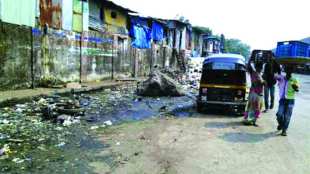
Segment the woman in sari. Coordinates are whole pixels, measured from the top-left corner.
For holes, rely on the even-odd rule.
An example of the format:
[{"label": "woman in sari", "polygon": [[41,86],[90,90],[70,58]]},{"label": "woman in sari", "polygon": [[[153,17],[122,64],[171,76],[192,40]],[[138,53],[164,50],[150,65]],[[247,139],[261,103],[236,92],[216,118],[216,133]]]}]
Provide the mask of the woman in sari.
[{"label": "woman in sari", "polygon": [[261,62],[255,62],[255,67],[254,69],[251,63],[252,58],[249,62],[248,66],[248,70],[250,74],[251,80],[251,84],[250,93],[248,98],[248,102],[246,107],[246,111],[244,117],[244,123],[248,125],[250,125],[259,126],[255,123],[260,116],[263,104],[263,96],[264,82],[261,73],[263,65],[263,63]]}]

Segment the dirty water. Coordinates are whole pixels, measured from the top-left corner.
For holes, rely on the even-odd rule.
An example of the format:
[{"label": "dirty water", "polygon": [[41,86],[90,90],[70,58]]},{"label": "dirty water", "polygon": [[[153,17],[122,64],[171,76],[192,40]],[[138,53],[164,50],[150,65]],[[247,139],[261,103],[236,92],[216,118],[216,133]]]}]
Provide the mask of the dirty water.
[{"label": "dirty water", "polygon": [[[103,163],[113,168],[119,166],[119,155],[108,153],[104,155],[97,154],[112,145],[99,140],[96,136],[96,131],[101,131],[108,134],[110,126],[134,121],[170,116],[181,117],[188,117],[193,115],[194,111],[193,107],[195,102],[192,96],[174,97],[149,98],[136,96],[133,88],[122,88],[114,90],[106,90],[88,94],[73,94],[66,98],[78,99],[81,108],[85,109],[85,115],[76,117],[67,124],[56,123],[55,120],[47,120],[42,117],[42,113],[35,112],[36,107],[41,100],[30,103],[21,104],[8,108],[0,108],[0,150],[3,152],[0,155],[0,173],[83,173],[93,173],[90,163],[95,161]],[[49,101],[49,98],[43,100]]]},{"label": "dirty water", "polygon": [[[124,122],[135,121],[139,121],[160,116],[162,114],[169,114],[178,117],[187,117],[192,116],[195,111],[194,109],[195,101],[192,96],[172,97],[162,97],[158,98],[144,97],[136,96],[135,94],[127,95],[122,96],[124,97],[119,97],[119,100],[115,100],[107,103],[103,103],[102,98],[97,98],[98,93],[93,93],[88,100],[83,100],[89,104],[86,108],[86,118],[89,122],[98,123],[102,123],[106,121],[110,121],[114,124],[120,124]],[[112,92],[112,97],[108,94],[107,98],[111,98],[113,99],[118,98],[119,93],[114,94],[114,96]],[[96,112],[93,111],[96,110]]]}]

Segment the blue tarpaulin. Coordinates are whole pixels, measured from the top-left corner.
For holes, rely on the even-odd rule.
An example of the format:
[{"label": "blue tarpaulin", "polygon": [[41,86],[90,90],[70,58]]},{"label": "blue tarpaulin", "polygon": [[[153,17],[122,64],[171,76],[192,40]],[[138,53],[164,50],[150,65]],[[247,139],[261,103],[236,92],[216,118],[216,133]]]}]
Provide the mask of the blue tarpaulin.
[{"label": "blue tarpaulin", "polygon": [[156,22],[153,22],[152,27],[152,37],[154,41],[162,41],[164,37],[164,31],[162,25]]},{"label": "blue tarpaulin", "polygon": [[130,31],[130,35],[133,39],[132,44],[133,47],[141,49],[146,49],[151,48],[151,31],[148,27],[144,26],[136,25],[132,25]]},{"label": "blue tarpaulin", "polygon": [[147,49],[151,48],[152,31],[151,30],[148,26],[148,24],[147,20],[139,17],[132,17],[131,19],[131,23],[130,32],[129,34],[132,39],[132,46],[135,48],[143,49]]},{"label": "blue tarpaulin", "polygon": [[148,26],[148,22],[146,18],[143,18],[135,16],[136,17],[132,17],[130,18],[131,20],[131,24],[134,25]]}]

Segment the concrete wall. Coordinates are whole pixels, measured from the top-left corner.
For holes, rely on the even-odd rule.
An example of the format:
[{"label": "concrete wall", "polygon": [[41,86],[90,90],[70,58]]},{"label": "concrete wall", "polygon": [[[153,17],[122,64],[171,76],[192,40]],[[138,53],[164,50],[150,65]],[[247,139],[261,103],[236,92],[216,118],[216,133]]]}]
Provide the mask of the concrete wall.
[{"label": "concrete wall", "polygon": [[112,73],[112,59],[117,56],[116,55],[116,51],[118,50],[114,50],[113,45],[113,36],[108,34],[104,34],[96,31],[90,31],[86,34],[88,34],[88,38],[92,38],[99,39],[98,41],[92,41],[88,39],[88,41],[84,41],[83,50],[83,64],[82,62],[84,73],[82,73],[83,77],[82,76],[82,81],[86,82],[93,81],[98,81],[107,79],[111,79]]},{"label": "concrete wall", "polygon": [[31,68],[30,70],[31,64],[30,53],[31,31],[29,27],[23,27],[15,25],[3,23],[0,23],[0,89],[12,89],[30,87],[31,83]]},{"label": "concrete wall", "polygon": [[34,47],[34,62],[35,66],[34,70],[35,74],[35,80],[37,85],[46,80],[50,80],[57,84],[63,82],[79,81],[80,77],[80,34],[73,32],[58,30],[48,29],[48,31],[45,35],[42,30],[37,29],[33,29],[33,33],[34,41],[33,43]]},{"label": "concrete wall", "polygon": [[[87,32],[79,33],[68,31],[58,30],[49,28],[46,33],[41,29],[35,28],[31,30],[30,27],[20,26],[4,23],[0,23],[0,90],[27,88],[31,86],[32,82],[32,76],[35,86],[44,85],[52,86],[69,82],[80,82],[99,81],[112,78],[116,79],[121,78],[147,76],[154,65],[158,65],[161,68],[169,66],[173,68],[177,68],[176,61],[172,59],[172,49],[162,44],[152,44],[152,49],[136,49],[131,46],[131,40],[127,35],[104,33],[91,30]],[[32,46],[33,50],[31,53],[31,34],[33,39]],[[33,57],[33,66],[30,64]],[[32,68],[33,67],[33,77],[32,74]]]}]

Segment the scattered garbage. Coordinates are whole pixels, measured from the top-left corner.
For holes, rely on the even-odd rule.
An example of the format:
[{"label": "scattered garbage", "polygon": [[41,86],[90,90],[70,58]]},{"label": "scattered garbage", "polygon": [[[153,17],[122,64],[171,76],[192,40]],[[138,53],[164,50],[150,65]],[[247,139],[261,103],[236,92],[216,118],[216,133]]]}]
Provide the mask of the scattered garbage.
[{"label": "scattered garbage", "polygon": [[0,156],[4,155],[5,154],[5,150],[4,149],[0,149]]},{"label": "scattered garbage", "polygon": [[64,142],[62,142],[58,144],[57,143],[56,147],[62,147],[66,145],[66,143]]},{"label": "scattered garbage", "polygon": [[1,120],[0,119],[0,124],[9,124],[11,122],[9,120],[5,119]]},{"label": "scattered garbage", "polygon": [[41,111],[45,119],[58,121],[63,122],[69,119],[63,119],[66,117],[71,116],[75,117],[79,116],[83,116],[85,114],[85,110],[82,108],[78,99],[76,99],[64,98],[56,97],[54,98],[41,99],[36,103],[41,107]]},{"label": "scattered garbage", "polygon": [[19,108],[17,108],[16,111],[18,113],[22,113],[23,111],[23,109]]},{"label": "scattered garbage", "polygon": [[[58,159],[62,159],[61,155],[67,152],[58,152],[64,150],[63,147],[82,147],[88,148],[89,145],[86,136],[91,136],[89,130],[95,130],[101,128],[105,128],[114,124],[114,119],[104,119],[104,114],[109,113],[113,113],[118,108],[126,108],[130,107],[135,95],[134,90],[134,85],[130,88],[118,88],[97,92],[93,94],[69,94],[65,96],[52,95],[50,96],[42,96],[34,98],[33,101],[15,105],[11,107],[0,108],[0,173],[15,173],[16,170],[22,170],[21,168],[28,164],[26,162],[28,157],[32,158],[32,164],[36,166],[40,163],[44,163],[48,164],[51,160]],[[84,123],[80,124],[81,121],[86,121],[97,122],[99,117],[103,117],[102,122],[98,122],[95,126],[89,125]],[[19,168],[6,168],[5,166],[15,165],[21,164]],[[46,161],[42,160],[45,154],[51,157]],[[136,97],[138,101],[142,101],[142,97]],[[70,138],[74,137],[76,141],[72,141]],[[78,136],[83,132],[84,137]],[[9,147],[4,146],[6,143]]]},{"label": "scattered garbage", "polygon": [[168,107],[166,106],[162,106],[159,110],[159,112],[166,112],[168,109]]},{"label": "scattered garbage", "polygon": [[136,152],[135,151],[134,156],[137,156],[141,154],[143,152]]},{"label": "scattered garbage", "polygon": [[59,115],[57,118],[57,122],[63,124],[66,120],[70,120],[71,117],[68,115],[62,114],[64,115]]},{"label": "scattered garbage", "polygon": [[3,140],[8,138],[11,137],[5,134],[0,133],[0,140]]},{"label": "scattered garbage", "polygon": [[63,124],[63,126],[70,126],[74,123],[71,121],[71,116],[69,119],[64,121]]},{"label": "scattered garbage", "polygon": [[141,140],[146,140],[146,137],[143,135],[142,135],[138,138]]},{"label": "scattered garbage", "polygon": [[0,156],[7,155],[11,153],[11,150],[8,144],[6,144],[3,146],[4,147],[0,149]]},{"label": "scattered garbage", "polygon": [[136,102],[141,102],[143,99],[140,97],[136,98],[133,100]]},{"label": "scattered garbage", "polygon": [[[179,103],[188,100],[187,96],[172,98],[173,94],[183,93],[180,83],[170,77],[174,74],[169,75],[159,72],[158,77],[162,78],[160,81],[160,89],[163,90],[166,97],[161,97],[162,95],[154,95],[154,97],[147,97],[137,96],[134,90],[136,86],[111,89],[107,89],[103,91],[86,94],[70,94],[66,96],[60,96],[56,95],[36,97],[33,101],[5,108],[0,108],[0,154],[1,158],[6,158],[9,156],[7,161],[11,163],[26,165],[27,157],[31,157],[32,162],[37,163],[43,159],[40,157],[34,158],[36,151],[39,154],[48,154],[52,151],[56,153],[62,152],[55,157],[46,160],[46,164],[50,160],[59,159],[63,159],[62,155],[72,146],[81,147],[88,143],[88,139],[75,135],[80,132],[91,134],[97,131],[92,131],[118,124],[123,121],[132,120],[139,120],[169,113]],[[151,141],[144,136],[140,136],[139,140]],[[77,137],[76,141],[71,141],[68,137]],[[119,142],[115,142],[118,147],[122,144]],[[7,147],[3,146],[7,143]],[[85,124],[88,122],[92,124]]]},{"label": "scattered garbage", "polygon": [[18,158],[14,158],[12,161],[18,164],[21,163],[22,163],[26,160]]},{"label": "scattered garbage", "polygon": [[105,89],[104,92],[107,93],[111,93],[111,89]]},{"label": "scattered garbage", "polygon": [[89,129],[94,130],[95,130],[99,128],[99,126],[93,126]]},{"label": "scattered garbage", "polygon": [[112,126],[113,124],[110,120],[109,121],[105,121],[104,124],[108,126]]}]

